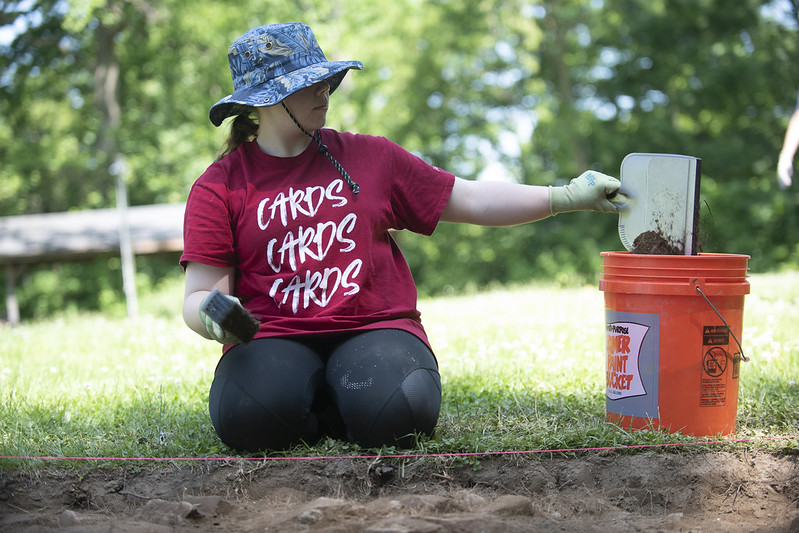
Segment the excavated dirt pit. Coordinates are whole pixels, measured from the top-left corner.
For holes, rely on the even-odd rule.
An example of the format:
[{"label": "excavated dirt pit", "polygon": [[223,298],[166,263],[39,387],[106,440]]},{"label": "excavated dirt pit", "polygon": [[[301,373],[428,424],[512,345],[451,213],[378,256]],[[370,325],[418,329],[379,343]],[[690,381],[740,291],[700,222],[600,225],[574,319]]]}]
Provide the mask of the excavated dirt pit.
[{"label": "excavated dirt pit", "polygon": [[495,456],[468,462],[434,458],[401,460],[341,459],[135,464],[66,470],[48,466],[32,471],[0,471],[0,532],[111,532],[142,533],[215,531],[224,532],[473,532],[572,531],[595,532],[685,531],[704,532],[799,532],[799,468],[797,456],[741,452],[678,453],[654,451],[632,454],[606,452],[553,457],[542,454]]}]

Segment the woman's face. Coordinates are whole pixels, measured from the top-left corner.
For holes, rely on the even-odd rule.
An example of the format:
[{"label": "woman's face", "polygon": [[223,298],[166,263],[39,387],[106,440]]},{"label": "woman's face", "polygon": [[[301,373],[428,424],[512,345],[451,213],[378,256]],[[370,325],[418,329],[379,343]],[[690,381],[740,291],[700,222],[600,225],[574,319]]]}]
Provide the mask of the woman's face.
[{"label": "woman's face", "polygon": [[284,100],[285,104],[299,122],[307,131],[312,132],[323,127],[325,125],[328,108],[330,86],[324,81],[323,81],[299,91],[291,95]]}]

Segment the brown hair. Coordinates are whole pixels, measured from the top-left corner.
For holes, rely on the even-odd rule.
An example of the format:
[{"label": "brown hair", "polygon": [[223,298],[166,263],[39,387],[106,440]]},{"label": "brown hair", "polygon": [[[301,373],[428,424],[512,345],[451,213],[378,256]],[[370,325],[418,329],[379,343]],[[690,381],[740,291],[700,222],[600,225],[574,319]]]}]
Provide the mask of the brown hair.
[{"label": "brown hair", "polygon": [[254,108],[247,106],[242,106],[236,110],[236,118],[232,121],[230,132],[223,148],[217,157],[217,161],[232,153],[241,145],[250,141],[257,136],[259,127]]}]

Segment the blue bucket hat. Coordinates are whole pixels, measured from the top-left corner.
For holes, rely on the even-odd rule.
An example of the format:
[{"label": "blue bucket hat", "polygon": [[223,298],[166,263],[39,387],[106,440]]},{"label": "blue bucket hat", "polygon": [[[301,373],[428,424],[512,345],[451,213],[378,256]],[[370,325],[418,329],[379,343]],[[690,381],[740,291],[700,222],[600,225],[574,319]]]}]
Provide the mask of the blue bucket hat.
[{"label": "blue bucket hat", "polygon": [[341,82],[349,69],[363,69],[360,61],[328,61],[318,44],[313,32],[307,25],[296,22],[265,25],[254,28],[243,35],[232,44],[228,52],[229,62],[235,91],[214,104],[209,111],[209,117],[214,126],[220,126],[226,118],[236,113],[238,106],[266,107],[276,105],[295,92],[326,80],[330,86],[330,93],[334,92]]}]

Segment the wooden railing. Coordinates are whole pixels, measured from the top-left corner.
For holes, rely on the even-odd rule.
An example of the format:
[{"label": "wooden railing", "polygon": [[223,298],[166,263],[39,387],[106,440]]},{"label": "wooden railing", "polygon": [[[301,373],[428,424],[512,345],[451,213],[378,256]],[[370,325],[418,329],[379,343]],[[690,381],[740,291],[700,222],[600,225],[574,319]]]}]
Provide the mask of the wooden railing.
[{"label": "wooden railing", "polygon": [[143,206],[131,206],[124,211],[109,209],[0,217],[0,265],[6,268],[6,310],[8,323],[19,323],[19,310],[16,292],[16,280],[27,265],[73,261],[92,258],[101,255],[120,254],[120,236],[127,228],[131,251],[138,255],[183,251],[182,229],[185,204],[160,204]]}]

